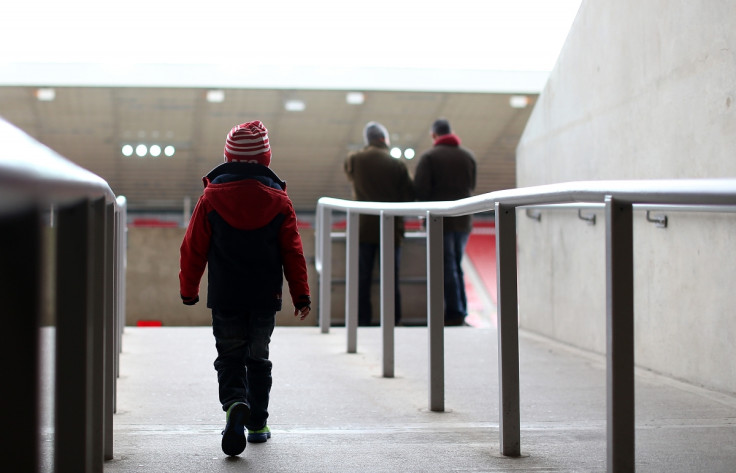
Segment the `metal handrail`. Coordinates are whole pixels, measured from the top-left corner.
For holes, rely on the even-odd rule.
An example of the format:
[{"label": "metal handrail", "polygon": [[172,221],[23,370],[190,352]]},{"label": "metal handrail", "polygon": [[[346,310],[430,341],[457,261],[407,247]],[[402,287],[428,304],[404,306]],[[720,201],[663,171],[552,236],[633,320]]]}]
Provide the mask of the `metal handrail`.
[{"label": "metal handrail", "polygon": [[[51,286],[55,303],[55,389],[56,419],[54,433],[55,471],[87,471],[88,466],[101,471],[103,462],[113,458],[113,417],[124,309],[126,203],[124,198],[117,198],[105,180],[66,159],[7,122],[0,119],[0,217],[0,225],[6,230],[14,251],[25,252],[22,264],[0,265],[0,269],[14,285],[3,298],[6,302],[4,323],[19,320],[25,321],[17,337],[11,337],[3,348],[17,352],[5,358],[23,366],[23,377],[13,382],[28,389],[12,389],[28,397],[17,402],[7,399],[2,417],[28,423],[27,411],[16,413],[18,406],[40,398],[38,357],[41,349],[37,336],[32,333],[40,331],[41,305],[28,302],[40,299],[45,272],[42,268],[53,268]],[[34,435],[17,439],[18,448],[29,454],[18,456],[25,462],[19,469],[25,471],[37,471],[40,415],[34,415],[32,421],[36,429],[24,430]],[[55,261],[50,261],[41,246],[42,216],[50,211],[54,220],[47,223],[55,229]]]},{"label": "metal handrail", "polygon": [[[660,211],[683,212],[695,212],[732,213],[736,212],[736,206],[724,205],[713,205],[655,204],[633,204],[634,211]],[[605,203],[564,203],[562,204],[545,204],[520,206],[520,208],[534,210],[539,210],[592,209],[605,210]]]},{"label": "metal handrail", "polygon": [[516,210],[520,208],[574,203],[603,205],[605,209],[607,302],[607,463],[609,471],[634,471],[634,441],[633,234],[632,213],[636,205],[651,209],[663,206],[687,206],[688,210],[729,211],[736,207],[736,179],[685,179],[680,180],[637,180],[581,181],[496,191],[456,201],[403,203],[359,202],[324,197],[319,199],[317,208],[316,251],[317,268],[320,273],[320,324],[323,333],[329,330],[331,259],[330,227],[333,210],[347,212],[346,259],[346,323],[349,353],[355,351],[357,324],[357,252],[358,214],[381,215],[381,278],[384,376],[393,376],[393,304],[386,304],[383,296],[393,297],[393,258],[383,256],[393,250],[393,216],[425,216],[427,220],[427,283],[430,375],[430,410],[444,411],[444,390],[442,296],[442,218],[494,210],[496,226],[497,301],[499,368],[500,451],[505,456],[520,456],[518,312]]},{"label": "metal handrail", "polygon": [[[633,204],[633,210],[638,211],[644,211],[646,214],[646,221],[654,224],[660,228],[667,228],[668,218],[665,213],[652,214],[652,212],[691,212],[732,213],[736,213],[736,206],[726,205],[685,205],[681,204],[677,205],[673,204]],[[578,209],[578,218],[585,221],[590,225],[595,225],[596,221],[596,213],[590,213],[583,215],[583,210],[605,210],[605,203],[562,203],[560,204],[551,204],[529,205],[519,206],[526,211],[526,216],[532,220],[541,221],[541,210],[561,210]]]},{"label": "metal handrail", "polygon": [[78,199],[95,199],[104,197],[106,203],[114,202],[116,197],[106,181],[93,173],[71,162],[44,145],[36,141],[19,129],[0,118],[0,142],[4,143],[0,159],[0,212],[11,210],[13,206],[23,205],[32,202],[44,205],[51,204],[62,205]]}]

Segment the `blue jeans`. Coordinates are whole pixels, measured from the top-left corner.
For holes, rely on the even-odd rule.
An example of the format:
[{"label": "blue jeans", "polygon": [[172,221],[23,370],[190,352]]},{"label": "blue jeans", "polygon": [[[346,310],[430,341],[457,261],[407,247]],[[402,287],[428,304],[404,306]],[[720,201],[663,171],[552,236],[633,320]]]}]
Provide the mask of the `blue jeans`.
[{"label": "blue jeans", "polygon": [[447,232],[443,234],[444,246],[444,287],[445,321],[455,321],[464,320],[467,314],[467,299],[465,289],[464,274],[461,265],[462,258],[469,238],[469,233],[461,232]]},{"label": "blue jeans", "polygon": [[[376,256],[380,253],[380,245],[368,243],[359,243],[359,255],[358,314],[359,326],[371,326],[372,318],[371,288],[373,280],[373,270]],[[397,326],[401,320],[401,301],[399,285],[400,247],[396,245],[395,250],[395,323]]]},{"label": "blue jeans", "polygon": [[244,402],[250,407],[251,415],[246,427],[251,430],[259,430],[266,426],[270,391],[272,384],[271,370],[273,365],[269,359],[269,346],[275,323],[275,311],[222,310],[212,309],[213,333],[215,338],[218,355],[214,363],[218,375],[219,397],[224,412],[235,402]]}]

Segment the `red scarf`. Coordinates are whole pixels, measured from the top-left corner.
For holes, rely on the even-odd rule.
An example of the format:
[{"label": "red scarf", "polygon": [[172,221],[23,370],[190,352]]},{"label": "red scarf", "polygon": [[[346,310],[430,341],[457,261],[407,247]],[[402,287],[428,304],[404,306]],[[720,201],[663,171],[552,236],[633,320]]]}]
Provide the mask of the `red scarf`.
[{"label": "red scarf", "polygon": [[456,135],[451,133],[451,134],[442,135],[436,138],[433,145],[440,145],[459,146],[461,142],[459,137]]}]

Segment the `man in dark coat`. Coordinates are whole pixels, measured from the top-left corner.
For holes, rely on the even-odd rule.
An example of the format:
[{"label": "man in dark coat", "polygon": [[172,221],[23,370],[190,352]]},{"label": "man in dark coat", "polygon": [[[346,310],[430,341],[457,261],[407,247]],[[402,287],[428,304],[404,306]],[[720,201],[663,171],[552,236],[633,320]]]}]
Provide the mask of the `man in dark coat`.
[{"label": "man in dark coat", "polygon": [[[417,199],[421,201],[447,201],[461,199],[471,196],[476,184],[476,161],[471,151],[460,146],[460,138],[452,132],[448,119],[441,118],[432,123],[431,134],[435,146],[422,154],[417,165],[414,181]],[[467,312],[467,302],[464,279],[461,262],[472,227],[472,215],[444,218],[444,279],[445,325],[463,325]]]},{"label": "man in dark coat", "polygon": [[[369,122],[364,129],[365,148],[349,155],[344,164],[344,169],[353,186],[354,199],[361,201],[402,202],[415,200],[414,191],[408,170],[403,161],[391,157],[389,153],[390,138],[385,127],[378,122]],[[371,289],[372,276],[375,259],[380,247],[380,218],[374,215],[361,215],[359,226],[359,303],[358,312],[359,326],[370,325],[372,318]],[[401,303],[399,287],[400,244],[404,233],[403,219],[396,217],[395,224],[395,323],[399,323],[401,319]]]}]

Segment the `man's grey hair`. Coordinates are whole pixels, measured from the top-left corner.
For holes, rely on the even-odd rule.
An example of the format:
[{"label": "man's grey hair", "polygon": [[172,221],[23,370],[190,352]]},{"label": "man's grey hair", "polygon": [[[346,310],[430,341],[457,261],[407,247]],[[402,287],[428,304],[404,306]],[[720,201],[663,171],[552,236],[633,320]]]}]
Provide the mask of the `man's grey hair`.
[{"label": "man's grey hair", "polygon": [[365,126],[364,131],[364,141],[366,145],[384,143],[387,145],[390,143],[389,135],[387,129],[381,124],[375,121],[371,121]]}]

